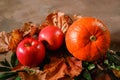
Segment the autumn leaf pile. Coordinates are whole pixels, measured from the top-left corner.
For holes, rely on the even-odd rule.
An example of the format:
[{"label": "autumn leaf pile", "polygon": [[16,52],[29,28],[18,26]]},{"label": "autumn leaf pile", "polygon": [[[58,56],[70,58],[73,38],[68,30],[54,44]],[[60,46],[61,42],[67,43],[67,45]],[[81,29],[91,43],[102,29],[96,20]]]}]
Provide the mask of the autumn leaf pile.
[{"label": "autumn leaf pile", "polygon": [[[9,78],[12,76],[14,79],[19,80],[93,80],[103,80],[103,78],[106,80],[116,80],[120,78],[120,62],[119,64],[120,58],[120,53],[118,52],[114,52],[110,50],[109,49],[107,57],[104,61],[103,59],[98,61],[92,62],[84,62],[77,59],[71,55],[69,53],[66,48],[65,44],[63,44],[61,48],[56,51],[47,51],[47,54],[42,64],[36,67],[30,67],[21,65],[18,61],[15,54],[17,46],[25,37],[33,37],[37,38],[40,31],[45,27],[49,25],[57,26],[63,31],[64,35],[71,24],[72,24],[74,20],[72,19],[67,15],[61,12],[53,12],[47,16],[44,22],[40,25],[29,22],[25,23],[23,26],[18,29],[15,29],[8,33],[4,31],[0,32],[0,53],[8,52],[10,51],[14,54],[11,56],[11,60],[10,63],[5,59],[4,61],[0,61],[0,65],[1,64],[4,66],[0,66],[0,72],[3,72],[3,74],[0,74],[0,80],[3,79]],[[82,17],[80,16],[75,16],[75,19]],[[114,63],[114,60],[118,62]],[[98,75],[101,74],[101,76]],[[117,55],[117,59],[116,57]],[[108,73],[109,71],[109,75]],[[111,76],[112,74],[112,78]],[[94,76],[95,75],[97,76]]]}]

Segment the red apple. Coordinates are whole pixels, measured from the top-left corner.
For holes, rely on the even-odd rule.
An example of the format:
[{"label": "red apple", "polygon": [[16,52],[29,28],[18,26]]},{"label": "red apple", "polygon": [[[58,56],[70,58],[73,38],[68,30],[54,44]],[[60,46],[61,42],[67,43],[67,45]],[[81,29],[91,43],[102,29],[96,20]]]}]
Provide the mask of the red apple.
[{"label": "red apple", "polygon": [[64,33],[61,31],[62,30],[55,26],[48,26],[44,28],[40,31],[38,38],[40,40],[38,41],[47,42],[47,48],[51,50],[58,50],[56,49],[60,48],[61,44],[62,45],[64,37]]},{"label": "red apple", "polygon": [[40,63],[41,63],[45,56],[45,49],[43,44],[39,41],[33,38],[25,38],[25,39],[21,41],[18,45],[16,53],[18,59],[21,64],[27,66],[36,66]]}]

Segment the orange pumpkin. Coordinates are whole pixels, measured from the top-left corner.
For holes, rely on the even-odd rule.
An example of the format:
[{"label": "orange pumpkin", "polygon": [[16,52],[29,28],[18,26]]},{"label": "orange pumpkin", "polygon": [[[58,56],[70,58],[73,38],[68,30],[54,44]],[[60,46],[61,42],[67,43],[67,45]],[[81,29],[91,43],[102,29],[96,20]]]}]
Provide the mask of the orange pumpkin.
[{"label": "orange pumpkin", "polygon": [[105,56],[110,44],[110,34],[108,29],[104,23],[99,20],[95,18],[89,17],[83,17],[79,19],[73,22],[73,23],[69,28],[67,31],[65,39],[66,45],[69,52],[75,57],[81,60],[86,61],[92,61],[97,60],[103,56]]}]

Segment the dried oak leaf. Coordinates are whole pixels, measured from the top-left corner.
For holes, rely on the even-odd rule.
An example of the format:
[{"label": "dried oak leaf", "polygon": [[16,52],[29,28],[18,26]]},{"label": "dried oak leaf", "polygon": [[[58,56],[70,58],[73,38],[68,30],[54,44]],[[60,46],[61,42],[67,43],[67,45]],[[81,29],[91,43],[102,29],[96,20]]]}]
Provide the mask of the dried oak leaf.
[{"label": "dried oak leaf", "polygon": [[79,75],[81,72],[83,68],[82,67],[82,61],[79,60],[74,57],[68,57],[66,58],[68,65],[68,66],[65,72],[67,72],[65,73],[71,77],[74,77]]},{"label": "dried oak leaf", "polygon": [[[21,77],[21,80],[35,80],[33,79],[40,80],[73,80],[75,76],[77,76],[81,73],[82,69],[82,65],[81,61],[80,61],[77,59],[73,57],[69,56],[65,57],[53,55],[51,55],[50,58],[50,63],[46,64],[45,65],[43,70],[42,71],[38,69],[32,68],[28,68],[33,71],[34,71],[34,74],[30,75],[32,74],[28,72],[19,72],[19,76]],[[25,67],[19,67],[21,66],[17,67],[18,68],[20,69],[13,68],[15,69],[12,70],[23,70],[21,69]]]},{"label": "dried oak leaf", "polygon": [[0,32],[0,53],[6,52],[10,49],[8,47],[10,40],[11,37],[9,33],[4,32],[6,31],[1,31],[3,32]]},{"label": "dried oak leaf", "polygon": [[46,77],[46,73],[43,71],[32,69],[30,69],[36,72],[32,74],[30,74],[26,72],[19,72],[18,75],[20,76],[21,80],[47,80],[45,79]]},{"label": "dried oak leaf", "polygon": [[18,71],[16,72],[18,72],[18,76],[22,79],[20,80],[47,80],[45,79],[46,77],[46,73],[43,71],[39,70],[39,67],[33,67],[31,68],[27,66],[24,66],[20,64],[19,64],[11,70],[14,72]]},{"label": "dried oak leaf", "polygon": [[25,22],[21,29],[24,33],[23,36],[26,37],[27,36],[28,37],[32,37],[34,35],[39,33],[38,25],[36,25],[31,22],[27,22],[26,24]]},{"label": "dried oak leaf", "polygon": [[94,76],[94,80],[112,80],[109,74],[107,73],[99,73],[99,75]]},{"label": "dried oak leaf", "polygon": [[112,70],[116,77],[120,78],[120,70],[112,69]]},{"label": "dried oak leaf", "polygon": [[56,58],[56,61],[54,58],[55,61],[52,62],[52,60],[50,64],[46,65],[45,64],[45,69],[43,70],[47,73],[46,76],[46,80],[57,80],[64,77],[65,75],[65,70],[67,67],[66,63],[65,65],[65,60],[63,58],[59,59]]},{"label": "dried oak leaf", "polygon": [[40,26],[40,30],[41,29],[49,25],[56,26],[60,28],[63,32],[64,33],[66,33],[67,30],[72,23],[73,22],[71,18],[67,15],[66,15],[62,12],[54,12],[50,14],[49,14],[46,18],[45,22]]},{"label": "dried oak leaf", "polygon": [[46,65],[45,64],[45,69],[43,69],[47,72],[48,72],[46,76],[46,79],[51,80],[59,80],[57,79],[61,80],[66,79],[72,80],[75,76],[77,76],[81,73],[82,69],[82,61],[80,61],[77,59],[73,57],[68,56],[68,57],[65,58],[51,57],[51,63],[50,63]]},{"label": "dried oak leaf", "polygon": [[29,70],[25,72],[19,72],[18,75],[20,76],[21,80],[47,80],[45,79],[46,77],[46,72],[39,70],[39,68],[37,67],[33,68],[28,68]]},{"label": "dried oak leaf", "polygon": [[23,66],[23,65],[19,63],[19,65],[18,63],[15,67],[11,68],[11,71],[15,72],[18,71],[25,70],[23,69],[27,67],[25,66]]},{"label": "dried oak leaf", "polygon": [[78,19],[82,18],[82,16],[78,15],[73,15],[73,17],[74,21]]},{"label": "dried oak leaf", "polygon": [[11,37],[9,45],[9,49],[13,51],[14,53],[16,50],[17,46],[19,43],[23,38],[23,31],[22,31],[19,29],[14,29],[16,30],[12,30],[11,35]]},{"label": "dried oak leaf", "polygon": [[[77,76],[81,73],[82,69],[81,67],[82,67],[81,61],[78,61],[76,58],[72,57],[67,57],[67,59],[63,58],[52,57],[51,60],[51,62],[50,63],[45,65],[44,68],[44,70],[42,71],[37,68],[28,68],[33,71],[31,72],[35,72],[32,74],[29,72],[19,72],[19,76],[21,77],[21,80],[35,80],[33,79],[40,80],[73,80],[75,76]],[[16,68],[13,70],[20,70],[25,67],[18,67],[21,69],[16,69]]]}]

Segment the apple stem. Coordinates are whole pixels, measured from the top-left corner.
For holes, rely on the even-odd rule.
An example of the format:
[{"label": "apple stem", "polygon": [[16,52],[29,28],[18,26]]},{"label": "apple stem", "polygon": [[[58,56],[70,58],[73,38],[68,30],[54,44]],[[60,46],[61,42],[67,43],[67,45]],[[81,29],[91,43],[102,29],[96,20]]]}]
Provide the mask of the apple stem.
[{"label": "apple stem", "polygon": [[27,43],[23,46],[28,47],[32,45],[29,43]]}]

